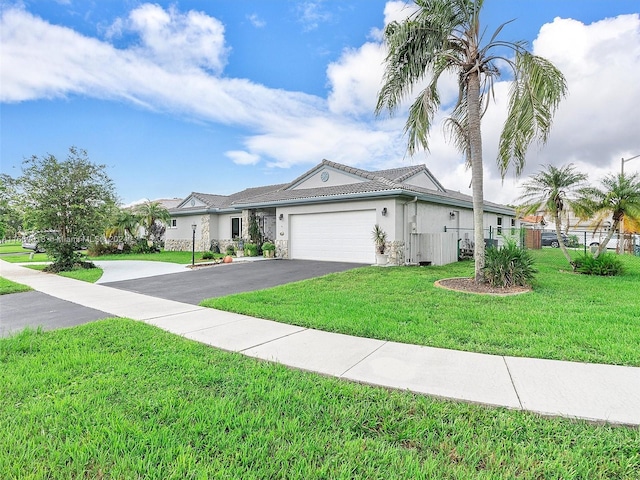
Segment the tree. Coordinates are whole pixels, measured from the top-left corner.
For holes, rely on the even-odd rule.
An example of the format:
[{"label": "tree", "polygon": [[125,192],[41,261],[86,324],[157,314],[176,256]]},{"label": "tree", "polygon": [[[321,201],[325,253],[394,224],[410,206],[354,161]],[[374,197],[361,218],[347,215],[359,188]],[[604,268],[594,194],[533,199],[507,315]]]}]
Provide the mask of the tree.
[{"label": "tree", "polygon": [[[51,249],[56,264],[60,260],[59,255],[68,255],[90,241],[92,237],[103,233],[116,207],[117,199],[113,182],[105,172],[106,166],[93,164],[89,159],[86,151],[72,146],[66,160],[60,161],[54,156],[49,154],[43,157],[33,156],[23,162],[22,170],[24,174],[18,179],[24,195],[26,220],[31,228],[41,231],[47,230],[56,232],[58,246]],[[68,257],[65,261],[65,270],[71,263]]]},{"label": "tree", "polygon": [[116,214],[112,221],[110,226],[106,229],[105,234],[107,238],[111,238],[115,236],[119,236],[123,238],[130,238],[135,239],[137,236],[137,232],[140,224],[139,217],[132,212],[128,209],[120,209]]},{"label": "tree", "polygon": [[572,265],[572,259],[563,240],[561,215],[570,208],[574,210],[577,191],[582,187],[587,178],[586,174],[576,172],[573,163],[559,168],[548,165],[522,185],[524,192],[520,199],[526,201],[520,210],[525,214],[533,214],[542,210],[551,216],[554,222],[555,230],[559,245],[567,261]]},{"label": "tree", "polygon": [[576,211],[582,218],[596,217],[597,221],[595,227],[596,231],[601,225],[610,215],[613,222],[609,231],[593,256],[598,257],[606,248],[614,233],[618,231],[622,220],[627,217],[631,222],[640,222],[640,174],[628,175],[621,173],[608,175],[601,180],[601,187],[585,187],[578,192],[580,196],[577,200]]},{"label": "tree", "polygon": [[6,174],[0,174],[0,239],[9,238],[15,238],[22,227],[22,214],[19,197],[17,180]]},{"label": "tree", "polygon": [[[548,61],[527,51],[524,42],[506,42],[497,38],[506,24],[500,25],[488,42],[483,44],[484,37],[480,25],[480,14],[484,0],[415,0],[418,10],[403,21],[390,23],[383,32],[388,50],[383,85],[379,93],[376,109],[377,114],[386,109],[393,114],[403,99],[412,93],[412,89],[422,81],[427,81],[427,86],[418,96],[410,108],[405,130],[408,135],[408,152],[412,156],[419,147],[429,150],[428,136],[436,113],[441,103],[437,87],[438,80],[446,72],[455,74],[459,83],[459,97],[446,124],[448,134],[456,146],[466,156],[467,166],[471,168],[474,221],[474,238],[475,282],[483,282],[484,252],[483,198],[483,170],[481,121],[492,93],[494,80],[499,77],[498,63],[505,65],[513,75],[507,119],[500,138],[497,162],[503,177],[510,165],[514,163],[516,176],[520,174],[524,166],[526,151],[531,142],[536,138],[545,143],[550,129],[553,115],[561,99],[566,94],[566,82],[562,73]],[[512,51],[513,57],[502,56],[503,51]]]},{"label": "tree", "polygon": [[159,202],[155,201],[147,201],[134,207],[134,212],[137,216],[142,226],[144,227],[146,240],[150,241],[158,241],[164,232],[165,228],[163,224],[167,224],[171,218],[169,211]]}]

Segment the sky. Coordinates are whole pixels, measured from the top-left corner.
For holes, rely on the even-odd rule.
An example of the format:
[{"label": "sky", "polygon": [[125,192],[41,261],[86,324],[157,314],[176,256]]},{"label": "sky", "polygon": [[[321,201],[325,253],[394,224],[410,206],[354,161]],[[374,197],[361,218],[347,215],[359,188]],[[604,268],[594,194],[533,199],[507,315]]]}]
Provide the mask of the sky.
[{"label": "sky", "polygon": [[[187,197],[192,191],[225,195],[250,187],[289,182],[325,159],[370,171],[424,163],[446,188],[470,195],[471,172],[465,168],[464,158],[444,136],[442,125],[458,95],[455,77],[444,77],[439,85],[442,104],[430,136],[430,149],[408,157],[403,131],[411,96],[394,115],[373,115],[384,70],[385,49],[382,32],[388,22],[405,18],[412,10],[412,2],[375,0],[223,0],[166,2],[71,0],[0,1],[0,172],[19,177],[23,159],[50,154],[64,160],[70,146],[86,149],[92,162],[105,165],[123,204],[149,199]],[[502,180],[495,161],[499,136],[506,114],[510,78],[507,71],[495,86],[495,97],[482,121],[485,199],[514,205],[521,194],[521,183],[546,165],[574,164],[595,183],[606,174],[619,172],[621,161],[640,154],[640,0],[486,0],[481,19],[489,37],[502,23],[513,20],[500,33],[501,40],[526,40],[531,51],[552,61],[566,76],[569,94],[559,106],[548,143],[531,145],[523,174],[518,180],[511,169]],[[640,172],[639,158],[625,162],[625,172]]]}]

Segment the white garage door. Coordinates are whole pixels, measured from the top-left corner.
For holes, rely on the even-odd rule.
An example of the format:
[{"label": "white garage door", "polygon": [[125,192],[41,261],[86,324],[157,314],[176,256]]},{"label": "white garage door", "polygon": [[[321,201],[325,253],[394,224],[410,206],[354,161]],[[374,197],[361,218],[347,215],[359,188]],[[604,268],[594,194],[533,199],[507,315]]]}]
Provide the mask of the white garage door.
[{"label": "white garage door", "polygon": [[332,261],[342,261],[371,264],[375,262],[375,248],[371,237],[371,233],[376,222],[376,210],[357,211],[290,215],[290,239],[289,252],[290,258]]}]

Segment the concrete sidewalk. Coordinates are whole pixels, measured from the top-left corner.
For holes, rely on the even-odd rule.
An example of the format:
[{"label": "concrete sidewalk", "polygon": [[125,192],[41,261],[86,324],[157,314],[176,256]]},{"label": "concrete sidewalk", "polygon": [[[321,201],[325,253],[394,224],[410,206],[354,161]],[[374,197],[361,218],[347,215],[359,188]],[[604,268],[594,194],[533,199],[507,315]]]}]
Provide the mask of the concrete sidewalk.
[{"label": "concrete sidewalk", "polygon": [[182,336],[222,349],[306,370],[364,383],[406,390],[438,397],[535,412],[544,415],[585,419],[591,421],[640,426],[640,368],[489,355],[410,345],[324,332],[176,302],[47,274],[0,261],[0,276],[24,284],[52,296],[114,315],[146,322]]}]

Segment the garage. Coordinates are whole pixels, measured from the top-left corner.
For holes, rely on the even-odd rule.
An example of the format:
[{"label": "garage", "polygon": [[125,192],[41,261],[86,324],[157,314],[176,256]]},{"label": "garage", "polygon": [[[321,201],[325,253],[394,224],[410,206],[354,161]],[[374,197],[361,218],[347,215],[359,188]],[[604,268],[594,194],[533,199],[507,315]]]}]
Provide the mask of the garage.
[{"label": "garage", "polygon": [[371,264],[375,263],[375,249],[371,237],[371,233],[376,222],[376,210],[368,210],[290,215],[290,234],[289,257],[295,259],[301,259],[350,262]]}]

